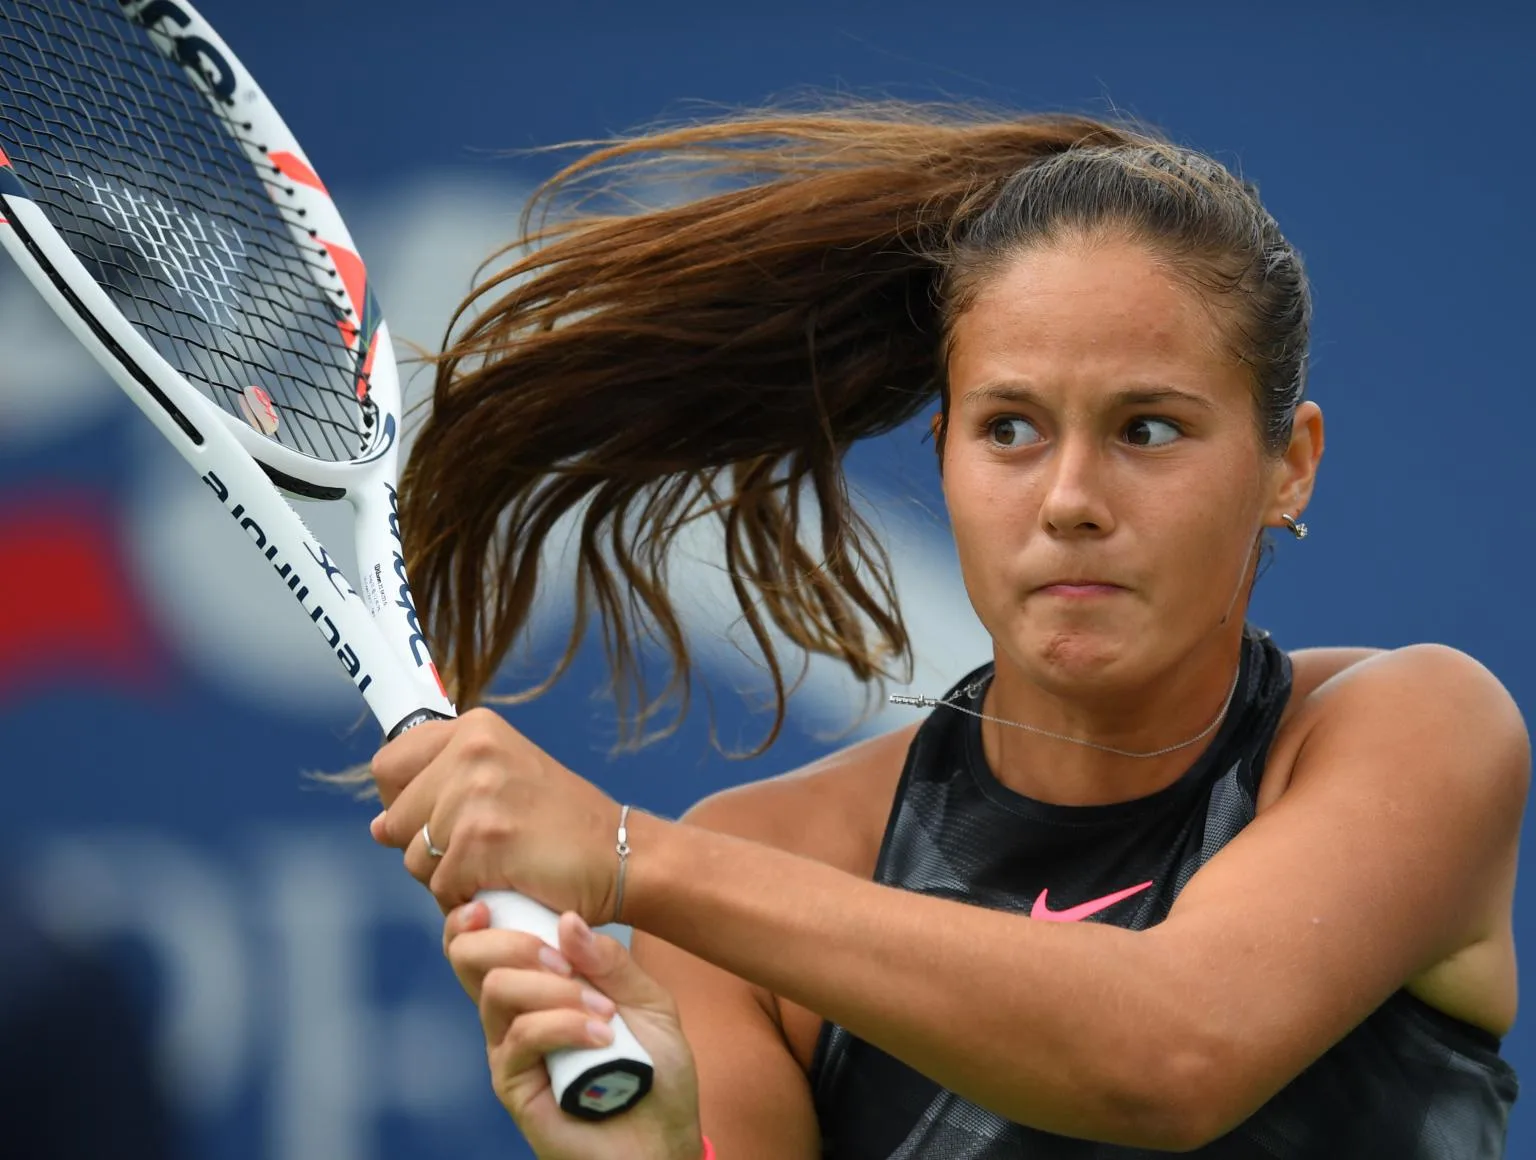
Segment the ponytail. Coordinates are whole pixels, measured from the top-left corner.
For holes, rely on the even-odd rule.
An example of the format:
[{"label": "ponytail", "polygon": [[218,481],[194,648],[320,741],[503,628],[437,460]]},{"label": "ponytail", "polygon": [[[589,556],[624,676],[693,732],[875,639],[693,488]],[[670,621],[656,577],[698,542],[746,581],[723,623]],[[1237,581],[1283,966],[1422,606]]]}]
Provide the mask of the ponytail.
[{"label": "ponytail", "polygon": [[[942,386],[941,256],[957,225],[983,210],[1021,167],[1077,146],[1123,144],[1129,133],[1085,118],[1061,116],[992,121],[935,118],[919,110],[881,106],[851,114],[773,115],[679,128],[601,146],[540,187],[500,268],[462,303],[437,366],[433,401],[400,483],[401,516],[421,613],[453,693],[464,706],[480,701],[528,622],[552,533],[574,525],[577,554],[574,623],[562,657],[539,684],[511,699],[536,697],[569,668],[596,613],[618,701],[622,741],[635,743],[668,703],[687,711],[691,652],[667,573],[668,550],[694,520],[718,522],[735,599],[772,682],[775,718],[757,753],[774,741],[809,654],[833,657],[861,681],[877,681],[910,653],[884,553],[849,500],[842,460],[854,442],[893,430],[935,401]],[[686,203],[624,214],[587,209],[664,167],[717,189]],[[666,654],[665,683],[653,694],[640,655],[648,641]],[[786,671],[785,645],[800,655],[799,671]]]}]

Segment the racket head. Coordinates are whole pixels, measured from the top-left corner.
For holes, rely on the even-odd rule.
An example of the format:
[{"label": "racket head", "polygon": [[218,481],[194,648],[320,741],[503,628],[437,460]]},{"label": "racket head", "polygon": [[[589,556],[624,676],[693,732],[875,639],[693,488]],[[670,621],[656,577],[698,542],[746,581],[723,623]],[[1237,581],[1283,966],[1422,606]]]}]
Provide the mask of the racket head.
[{"label": "racket head", "polygon": [[289,128],[241,62],[193,6],[180,0],[7,0],[0,22],[0,201],[23,197],[40,210],[117,310],[191,390],[168,383],[157,401],[183,427],[222,422],[283,490],[313,498],[338,498],[360,478],[355,465],[377,465],[392,477],[400,422],[398,377],[388,333],[357,249],[334,201]]},{"label": "racket head", "polygon": [[[59,315],[199,473],[303,605],[387,730],[413,711],[454,712],[429,654],[406,577],[394,487],[399,429],[399,385],[389,335],[355,245],[335,203],[276,109],[218,33],[184,0],[8,0],[0,9],[0,241]],[[273,488],[310,499],[352,503],[360,593]],[[324,591],[323,607],[304,598]]]}]

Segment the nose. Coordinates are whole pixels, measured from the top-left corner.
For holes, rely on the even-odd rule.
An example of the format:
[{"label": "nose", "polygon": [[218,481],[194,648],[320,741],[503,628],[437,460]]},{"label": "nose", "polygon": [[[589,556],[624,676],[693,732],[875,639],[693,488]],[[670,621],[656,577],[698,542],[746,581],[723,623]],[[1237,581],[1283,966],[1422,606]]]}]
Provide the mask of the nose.
[{"label": "nose", "polygon": [[1089,438],[1065,438],[1058,444],[1048,464],[1039,516],[1042,530],[1059,537],[1102,536],[1113,530],[1114,521],[1105,489],[1105,466],[1100,448]]}]

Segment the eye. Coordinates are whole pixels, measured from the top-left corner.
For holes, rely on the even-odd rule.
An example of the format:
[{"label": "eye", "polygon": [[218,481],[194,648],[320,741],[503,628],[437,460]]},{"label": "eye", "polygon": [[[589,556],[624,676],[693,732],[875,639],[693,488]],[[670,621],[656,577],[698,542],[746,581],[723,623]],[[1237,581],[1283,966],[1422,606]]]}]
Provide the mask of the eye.
[{"label": "eye", "polygon": [[987,425],[987,434],[994,444],[1001,447],[1013,447],[1027,445],[1038,440],[1040,434],[1028,420],[1015,416],[994,418]]},{"label": "eye", "polygon": [[1127,442],[1134,446],[1149,447],[1162,446],[1172,442],[1183,434],[1178,425],[1169,420],[1151,417],[1141,417],[1130,421],[1125,430],[1125,437]]}]

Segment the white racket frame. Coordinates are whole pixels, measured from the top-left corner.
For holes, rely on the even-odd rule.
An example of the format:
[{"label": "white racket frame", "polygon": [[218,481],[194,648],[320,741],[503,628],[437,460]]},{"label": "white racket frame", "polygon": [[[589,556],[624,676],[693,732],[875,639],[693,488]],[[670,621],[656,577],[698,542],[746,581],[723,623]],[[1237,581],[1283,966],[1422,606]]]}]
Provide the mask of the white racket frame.
[{"label": "white racket frame", "polygon": [[[370,341],[369,396],[377,410],[370,443],[354,461],[326,462],[295,452],[227,412],[175,370],[118,309],[36,203],[25,195],[25,176],[0,165],[0,244],[73,333],[199,475],[248,536],[277,582],[287,589],[324,638],[390,738],[423,721],[454,716],[423,639],[405,573],[394,497],[401,423],[399,378],[387,324],[380,319],[371,335],[363,331],[369,303],[333,264],[328,283],[316,267],[318,286],[345,299],[358,344]],[[252,128],[232,134],[261,174],[279,151],[294,172],[315,173],[294,136],[227,44],[186,0],[120,0],[125,15],[136,20],[151,9],[156,25],[150,37],[164,54],[183,65],[220,115]],[[555,1096],[568,1113],[599,1120],[634,1105],[650,1088],[653,1062],[619,1016],[613,1018],[614,1043],[604,1048],[559,1051],[546,1058]],[[356,258],[356,248],[335,204],[319,181],[269,181],[269,193],[287,216],[299,245]],[[360,595],[284,497],[283,490],[306,498],[345,499],[353,506]],[[556,946],[558,915],[538,903],[507,890],[479,894],[490,905],[493,926],[529,932]],[[233,103],[221,108],[213,86],[232,94]],[[237,392],[252,384],[224,384]]]}]

